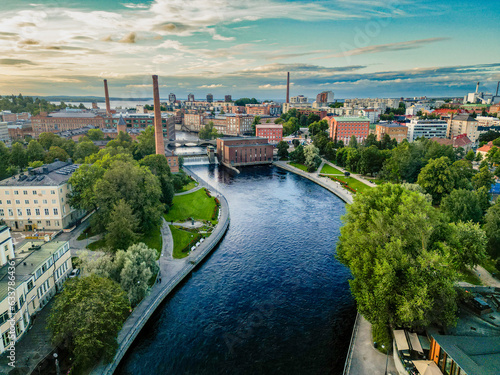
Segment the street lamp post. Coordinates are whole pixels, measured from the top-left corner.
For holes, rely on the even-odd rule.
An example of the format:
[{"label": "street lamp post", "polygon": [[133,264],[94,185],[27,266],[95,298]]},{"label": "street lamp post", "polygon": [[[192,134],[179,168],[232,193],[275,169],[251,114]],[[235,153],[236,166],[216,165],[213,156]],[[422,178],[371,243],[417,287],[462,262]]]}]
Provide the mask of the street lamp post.
[{"label": "street lamp post", "polygon": [[56,353],[53,354],[53,355],[55,359],[56,370],[56,374],[59,375],[60,375],[60,371],[58,358],[58,354]]}]

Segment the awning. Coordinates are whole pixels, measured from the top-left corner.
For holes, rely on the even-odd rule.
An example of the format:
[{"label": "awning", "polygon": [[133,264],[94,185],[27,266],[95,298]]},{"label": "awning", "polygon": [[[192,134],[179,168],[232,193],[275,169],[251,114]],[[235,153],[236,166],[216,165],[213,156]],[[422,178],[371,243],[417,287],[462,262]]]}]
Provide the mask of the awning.
[{"label": "awning", "polygon": [[423,350],[419,341],[418,337],[416,333],[408,333],[408,335],[410,339],[410,343],[413,350],[423,354]]},{"label": "awning", "polygon": [[441,371],[435,363],[435,362],[431,361],[421,360],[415,360],[417,361],[413,361],[413,363],[421,375],[443,375]]},{"label": "awning", "polygon": [[404,330],[395,330],[393,331],[396,344],[398,351],[409,350],[409,346],[406,338]]}]

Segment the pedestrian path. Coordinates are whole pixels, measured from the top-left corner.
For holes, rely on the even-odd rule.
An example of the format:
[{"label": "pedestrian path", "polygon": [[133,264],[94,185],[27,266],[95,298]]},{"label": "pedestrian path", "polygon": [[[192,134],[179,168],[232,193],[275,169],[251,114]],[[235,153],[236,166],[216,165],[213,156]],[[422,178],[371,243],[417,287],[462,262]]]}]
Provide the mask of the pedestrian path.
[{"label": "pedestrian path", "polygon": [[377,187],[377,185],[369,180],[366,179],[362,177],[358,174],[354,174],[346,170],[345,169],[330,162],[325,160],[325,163],[339,170],[343,173],[347,172],[350,173],[350,177],[352,177],[361,182],[371,187]]},{"label": "pedestrian path", "polygon": [[198,186],[194,188],[184,192],[174,194],[174,196],[180,196],[190,194],[202,188],[201,184],[200,186],[199,184]]}]

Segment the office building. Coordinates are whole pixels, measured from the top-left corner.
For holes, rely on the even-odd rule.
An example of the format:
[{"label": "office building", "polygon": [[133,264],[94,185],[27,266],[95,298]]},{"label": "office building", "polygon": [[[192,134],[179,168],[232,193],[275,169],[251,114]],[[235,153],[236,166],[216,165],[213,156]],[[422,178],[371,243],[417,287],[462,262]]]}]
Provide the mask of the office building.
[{"label": "office building", "polygon": [[174,93],[170,93],[168,99],[169,102],[171,103],[175,103],[176,101],[176,95]]},{"label": "office building", "polygon": [[478,126],[479,122],[467,113],[463,114],[459,114],[457,115],[451,114],[448,124],[447,137],[451,139],[459,135],[466,134],[469,139],[475,144],[478,140],[479,136]]},{"label": "office building", "polygon": [[256,137],[266,138],[270,144],[276,144],[283,140],[283,126],[280,124],[261,124],[256,126]]},{"label": "office building", "polygon": [[406,126],[395,123],[380,123],[376,125],[375,133],[378,141],[380,141],[384,138],[385,134],[389,135],[391,139],[396,139],[398,143],[402,142],[405,139],[407,139],[408,129]]},{"label": "office building", "polygon": [[255,165],[268,164],[272,163],[273,157],[273,146],[269,143],[267,139],[258,137],[232,137],[228,138],[217,138],[217,154],[219,162],[227,166],[232,167],[250,165]]},{"label": "office building", "polygon": [[195,102],[195,99],[194,94],[190,93],[189,95],[188,93],[188,97],[187,101],[190,102]]},{"label": "office building", "polygon": [[446,138],[448,125],[447,121],[439,120],[427,120],[413,119],[407,124],[408,128],[408,141],[412,142],[418,138],[422,137],[427,138],[431,138],[435,137],[440,138]]},{"label": "office building", "polygon": [[319,93],[316,98],[316,102],[319,103],[325,103],[323,104],[333,103],[334,101],[334,93],[331,91],[325,91],[320,93]]},{"label": "office building", "polygon": [[329,125],[329,132],[330,138],[334,139],[341,140],[347,145],[349,142],[352,136],[355,136],[358,142],[362,142],[369,134],[369,130],[370,122],[367,117],[337,117],[331,116],[327,117]]},{"label": "office building", "polygon": [[209,103],[213,103],[213,95],[211,94],[207,94],[206,98],[206,102]]}]

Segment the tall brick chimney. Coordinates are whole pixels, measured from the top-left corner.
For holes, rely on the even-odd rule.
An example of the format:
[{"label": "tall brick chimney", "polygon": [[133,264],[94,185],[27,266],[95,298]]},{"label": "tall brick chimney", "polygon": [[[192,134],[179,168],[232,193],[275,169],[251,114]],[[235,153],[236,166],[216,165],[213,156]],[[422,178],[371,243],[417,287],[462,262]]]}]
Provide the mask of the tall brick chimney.
[{"label": "tall brick chimney", "polygon": [[163,130],[161,113],[159,92],[158,79],[158,75],[153,75],[153,84],[154,106],[154,113],[155,135],[155,142],[156,154],[165,155],[165,149],[163,135]]},{"label": "tall brick chimney", "polygon": [[111,111],[110,104],[108,88],[107,81],[105,78],[104,83],[105,96],[106,108],[106,113],[108,116],[111,115]]},{"label": "tall brick chimney", "polygon": [[289,103],[289,95],[290,79],[290,72],[287,72],[287,81],[286,98],[286,103]]}]

